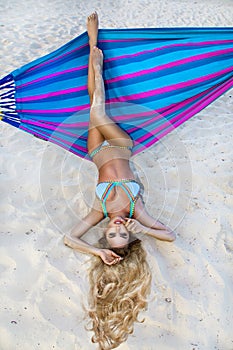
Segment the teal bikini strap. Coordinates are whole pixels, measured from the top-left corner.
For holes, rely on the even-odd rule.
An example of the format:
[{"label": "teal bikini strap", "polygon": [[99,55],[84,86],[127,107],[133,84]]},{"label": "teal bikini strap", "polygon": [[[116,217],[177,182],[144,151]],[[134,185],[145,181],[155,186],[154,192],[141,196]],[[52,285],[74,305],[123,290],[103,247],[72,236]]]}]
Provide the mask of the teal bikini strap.
[{"label": "teal bikini strap", "polygon": [[121,182],[120,184],[119,182],[119,186],[124,190],[128,197],[130,201],[130,209],[129,218],[132,218],[134,213],[135,202],[135,198],[132,193],[125,184]]},{"label": "teal bikini strap", "polygon": [[115,181],[114,183],[109,183],[104,192],[101,198],[101,202],[103,213],[105,217],[108,217],[108,215],[106,207],[106,201],[112,189],[115,185]]}]

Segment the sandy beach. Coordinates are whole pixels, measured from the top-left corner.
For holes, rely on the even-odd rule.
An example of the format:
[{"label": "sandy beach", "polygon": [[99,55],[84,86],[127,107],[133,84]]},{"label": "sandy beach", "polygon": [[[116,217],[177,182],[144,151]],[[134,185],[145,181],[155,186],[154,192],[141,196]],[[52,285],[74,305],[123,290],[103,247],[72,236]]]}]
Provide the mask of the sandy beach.
[{"label": "sandy beach", "polygon": [[[230,90],[201,112],[145,152],[133,157],[138,174],[145,186],[145,198],[149,212],[177,230],[177,240],[173,243],[163,243],[148,237],[143,238],[153,276],[148,308],[142,315],[145,319],[144,323],[135,325],[134,332],[118,350],[233,350],[233,323],[233,213],[233,132],[233,90]],[[47,143],[2,122],[0,128],[0,225],[1,229],[0,262],[0,350],[90,350],[98,347],[90,342],[92,333],[85,330],[86,320],[82,305],[86,303],[88,284],[87,268],[90,264],[90,256],[80,254],[64,246],[62,238],[72,227],[77,220],[88,213],[87,198],[92,198],[97,174],[93,164],[83,160],[55,145]],[[233,9],[233,0],[119,0],[88,1],[60,0],[39,1],[31,0],[0,0],[0,77],[25,64],[54,50],[85,31],[86,17],[95,10],[100,14],[100,28],[153,27],[232,27]],[[100,230],[96,227],[88,233],[89,242],[96,242]]]}]

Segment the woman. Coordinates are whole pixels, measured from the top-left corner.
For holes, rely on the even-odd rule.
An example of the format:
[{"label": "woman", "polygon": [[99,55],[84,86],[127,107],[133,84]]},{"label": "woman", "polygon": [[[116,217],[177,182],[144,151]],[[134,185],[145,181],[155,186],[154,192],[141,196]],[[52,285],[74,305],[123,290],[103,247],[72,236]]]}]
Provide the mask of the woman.
[{"label": "woman", "polygon": [[99,256],[106,264],[111,265],[120,262],[120,256],[108,249],[99,249],[90,245],[81,238],[87,231],[108,216],[110,219],[105,232],[106,239],[110,247],[115,248],[126,247],[130,241],[130,236],[129,232],[136,233],[144,233],[160,240],[169,241],[175,241],[175,234],[169,228],[157,221],[147,213],[140,195],[140,184],[135,180],[135,176],[130,168],[129,163],[133,142],[129,135],[124,131],[109,118],[105,111],[105,93],[102,75],[103,61],[103,54],[101,50],[96,47],[97,43],[98,29],[98,18],[97,13],[93,13],[87,20],[87,29],[89,37],[90,52],[88,74],[88,90],[91,104],[88,140],[88,151],[90,156],[97,167],[99,175],[98,183],[96,189],[96,194],[98,199],[89,214],[85,217],[73,229],[70,235],[66,235],[64,239],[65,244],[84,253],[88,253]]},{"label": "woman", "polygon": [[[73,228],[70,235],[64,236],[64,243],[70,247],[84,253],[92,254],[101,258],[96,260],[90,272],[90,282],[89,313],[92,323],[92,329],[95,334],[91,340],[98,343],[101,349],[110,349],[114,348],[127,339],[129,333],[133,332],[133,323],[138,320],[138,312],[146,307],[146,298],[150,290],[150,284],[151,276],[149,267],[146,261],[146,255],[141,245],[141,241],[133,238],[133,234],[144,233],[160,240],[171,241],[175,240],[175,233],[149,215],[146,210],[140,195],[140,185],[136,180],[129,164],[133,142],[128,134],[112,121],[105,112],[105,93],[102,75],[103,61],[103,52],[97,48],[98,24],[98,18],[97,13],[93,13],[87,20],[87,29],[89,37],[90,52],[88,74],[88,90],[91,104],[88,140],[88,153],[97,167],[99,176],[96,192],[97,199],[89,214]],[[96,248],[80,238],[90,229],[105,218],[109,217],[105,235],[100,241],[100,246]]]}]

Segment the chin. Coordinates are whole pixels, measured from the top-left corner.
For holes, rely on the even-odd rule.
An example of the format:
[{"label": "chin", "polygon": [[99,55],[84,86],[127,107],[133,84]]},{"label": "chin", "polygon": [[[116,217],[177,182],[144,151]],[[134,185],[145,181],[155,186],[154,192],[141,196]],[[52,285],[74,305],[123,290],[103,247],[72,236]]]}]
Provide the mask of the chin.
[{"label": "chin", "polygon": [[128,247],[128,241],[127,243],[123,245],[123,244],[116,245],[112,246],[111,245],[109,246],[113,249],[123,249]]},{"label": "chin", "polygon": [[120,216],[117,216],[113,218],[109,221],[110,226],[112,224],[123,224],[124,223],[124,219]]}]

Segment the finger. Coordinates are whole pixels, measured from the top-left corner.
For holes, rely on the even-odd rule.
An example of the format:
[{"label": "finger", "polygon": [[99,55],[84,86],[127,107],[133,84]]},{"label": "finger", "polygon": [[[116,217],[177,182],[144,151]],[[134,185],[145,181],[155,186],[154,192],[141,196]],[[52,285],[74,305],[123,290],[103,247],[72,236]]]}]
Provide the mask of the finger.
[{"label": "finger", "polygon": [[119,263],[122,259],[121,258],[117,258],[116,260],[115,258],[115,264]]},{"label": "finger", "polygon": [[126,225],[127,229],[131,230],[132,228],[133,230],[134,225],[133,221],[132,223],[131,221],[130,223]]},{"label": "finger", "polygon": [[124,259],[121,257],[114,259],[117,261],[115,262],[119,262]]},{"label": "finger", "polygon": [[112,262],[108,262],[108,265],[112,265],[117,263],[116,262],[115,260],[110,261]]},{"label": "finger", "polygon": [[133,222],[132,221],[131,219],[127,219],[126,223],[125,224],[125,225],[128,229],[129,225]]},{"label": "finger", "polygon": [[129,226],[135,224],[135,220],[130,218],[128,218],[126,223],[125,226],[127,227],[131,227]]},{"label": "finger", "polygon": [[110,261],[109,259],[103,258],[105,259],[102,259],[105,264],[110,265],[112,264],[112,260]]},{"label": "finger", "polygon": [[116,258],[122,258],[120,256],[113,252],[112,251],[112,256]]}]

